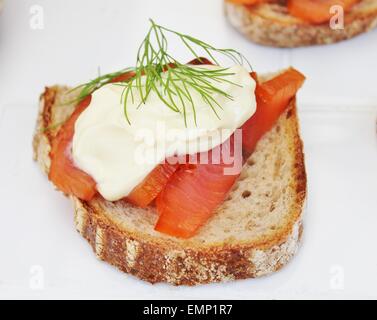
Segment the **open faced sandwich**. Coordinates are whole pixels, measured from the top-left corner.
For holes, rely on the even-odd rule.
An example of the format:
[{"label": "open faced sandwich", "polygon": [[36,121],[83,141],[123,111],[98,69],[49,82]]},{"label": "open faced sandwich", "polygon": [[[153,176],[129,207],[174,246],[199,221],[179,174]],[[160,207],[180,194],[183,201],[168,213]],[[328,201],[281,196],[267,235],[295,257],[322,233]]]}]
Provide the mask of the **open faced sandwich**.
[{"label": "open faced sandwich", "polygon": [[377,0],[371,0],[225,0],[225,14],[231,24],[248,38],[254,42],[264,45],[278,47],[294,47],[335,43],[355,36],[368,31],[377,26]]},{"label": "open faced sandwich", "polygon": [[[306,177],[303,152],[296,109],[296,93],[306,78],[299,72],[292,68],[268,75],[256,74],[243,56],[233,49],[218,49],[198,39],[166,28],[151,21],[151,27],[137,52],[136,66],[105,75],[72,89],[64,86],[46,87],[40,99],[40,106],[33,146],[35,158],[52,183],[72,200],[74,207],[74,219],[77,230],[89,242],[98,258],[146,281],[191,285],[261,276],[274,272],[286,264],[297,251],[302,231],[302,213],[306,192]],[[193,61],[181,63],[168,49],[169,37],[178,37],[193,56]],[[232,63],[226,67],[220,63],[219,58]],[[207,58],[200,57],[200,49],[207,54]]]}]

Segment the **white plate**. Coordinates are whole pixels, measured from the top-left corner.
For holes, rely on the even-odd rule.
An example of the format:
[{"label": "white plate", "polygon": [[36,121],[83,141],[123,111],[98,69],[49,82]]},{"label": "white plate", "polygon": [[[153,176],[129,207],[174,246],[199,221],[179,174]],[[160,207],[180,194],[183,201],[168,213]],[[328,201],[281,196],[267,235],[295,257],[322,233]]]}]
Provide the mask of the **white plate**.
[{"label": "white plate", "polygon": [[[375,252],[377,217],[377,139],[376,135],[377,95],[375,88],[377,31],[334,46],[290,50],[263,48],[249,43],[227,26],[222,16],[221,1],[214,0],[185,2],[169,0],[139,2],[122,0],[104,1],[38,1],[40,7],[35,7],[35,1],[7,1],[0,18],[0,204],[0,253],[0,298],[129,298],[133,299],[238,298],[242,299],[265,298],[377,298],[377,257]],[[44,85],[58,82],[70,84],[77,83],[95,75],[98,65],[105,71],[110,71],[133,63],[134,53],[147,27],[147,17],[153,17],[159,22],[202,38],[221,47],[236,47],[247,55],[258,71],[273,71],[292,63],[307,75],[308,79],[299,97],[301,125],[305,147],[309,186],[309,194],[303,243],[298,254],[289,265],[274,275],[255,280],[248,280],[190,288],[148,284],[120,272],[95,258],[88,244],[74,230],[72,209],[68,200],[55,191],[32,160],[31,140],[37,111],[37,99]],[[42,8],[44,15],[44,29],[37,30],[30,28],[30,18]]]}]

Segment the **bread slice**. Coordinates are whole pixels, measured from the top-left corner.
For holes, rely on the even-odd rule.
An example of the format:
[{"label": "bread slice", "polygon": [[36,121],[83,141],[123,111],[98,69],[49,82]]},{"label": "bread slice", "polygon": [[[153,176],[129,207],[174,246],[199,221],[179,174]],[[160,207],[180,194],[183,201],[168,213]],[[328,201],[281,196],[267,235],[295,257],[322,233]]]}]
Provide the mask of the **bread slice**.
[{"label": "bread slice", "polygon": [[340,30],[335,30],[331,29],[329,23],[315,25],[306,22],[289,14],[285,1],[280,1],[272,3],[263,3],[258,5],[248,6],[231,3],[225,0],[224,8],[226,16],[230,24],[252,41],[263,45],[277,47],[296,47],[314,45],[329,44],[348,39],[368,31],[377,26],[377,0],[363,0],[352,8],[350,12],[346,13],[344,19],[344,29]]},{"label": "bread slice", "polygon": [[[238,180],[228,198],[206,225],[202,227],[197,235],[187,240],[179,239],[156,232],[153,228],[157,219],[156,208],[140,209],[124,201],[109,202],[98,196],[87,203],[71,196],[74,206],[74,219],[77,230],[89,242],[98,258],[151,283],[166,282],[177,285],[192,285],[261,276],[276,271],[286,264],[297,251],[302,231],[302,213],[306,192],[306,177],[303,152],[299,131],[295,100],[293,98],[286,112],[282,114],[276,126],[262,138],[253,154],[248,160]],[[68,87],[55,86],[46,88],[40,99],[40,106],[36,130],[33,143],[35,158],[44,172],[48,174],[50,163],[49,152],[52,139],[57,132],[61,123],[67,119],[74,109],[74,105],[64,103],[78,93],[66,94]]]}]

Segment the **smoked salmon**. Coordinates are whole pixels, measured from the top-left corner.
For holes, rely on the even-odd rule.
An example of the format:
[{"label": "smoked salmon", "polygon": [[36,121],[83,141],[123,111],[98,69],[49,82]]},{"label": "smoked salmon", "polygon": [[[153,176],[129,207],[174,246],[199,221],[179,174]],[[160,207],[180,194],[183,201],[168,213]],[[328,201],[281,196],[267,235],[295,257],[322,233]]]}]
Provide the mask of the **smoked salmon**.
[{"label": "smoked salmon", "polygon": [[61,128],[53,140],[50,153],[51,163],[49,174],[49,179],[53,182],[56,187],[66,194],[73,195],[83,200],[90,201],[96,193],[96,182],[87,174],[75,166],[72,159],[71,150],[71,146],[74,133],[74,126],[76,121],[79,116],[88,106],[91,100],[91,96],[88,96],[78,104],[74,112]]},{"label": "smoked salmon", "polygon": [[256,91],[257,109],[253,116],[242,126],[243,144],[244,156],[247,157],[253,152],[256,145],[262,135],[271,129],[281,114],[285,109],[290,101],[296,94],[298,90],[302,85],[305,79],[305,76],[295,69],[291,68],[279,75],[265,82],[257,84]]},{"label": "smoked salmon", "polygon": [[[158,231],[174,236],[184,238],[188,238],[194,235],[197,231],[213,214],[215,210],[224,200],[230,189],[239,176],[242,164],[242,151],[235,149],[234,134],[224,143],[209,151],[207,163],[202,163],[190,165],[182,165],[174,174],[157,198],[156,203],[159,218],[155,228]],[[235,168],[228,175],[226,169]],[[233,167],[240,165],[239,169]],[[231,161],[227,161],[227,155]]]},{"label": "smoked salmon", "polygon": [[177,164],[172,164],[168,163],[161,164],[156,167],[140,184],[136,186],[126,198],[126,200],[133,204],[142,208],[146,208],[157,196],[162,190],[168,182],[171,177],[178,168],[180,166]]}]

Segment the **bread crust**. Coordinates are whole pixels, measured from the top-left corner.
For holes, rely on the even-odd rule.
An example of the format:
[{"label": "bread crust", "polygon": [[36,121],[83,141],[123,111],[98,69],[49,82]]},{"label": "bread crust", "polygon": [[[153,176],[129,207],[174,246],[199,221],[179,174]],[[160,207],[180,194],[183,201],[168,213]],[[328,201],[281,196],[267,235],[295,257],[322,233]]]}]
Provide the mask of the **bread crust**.
[{"label": "bread crust", "polygon": [[232,3],[225,0],[224,5],[225,14],[230,24],[237,30],[250,40],[261,45],[276,47],[288,47],[288,48],[305,46],[330,44],[349,39],[377,27],[377,5],[369,0],[362,0],[361,3],[352,8],[351,12],[345,14],[345,20],[344,29],[338,30],[331,29],[328,23],[321,24],[317,25],[308,23],[292,16],[288,12],[285,4],[280,3],[266,3],[249,7],[242,5]]},{"label": "bread crust", "polygon": [[[128,230],[111,220],[95,206],[95,201],[85,202],[71,196],[74,206],[74,219],[77,230],[90,244],[98,258],[111,264],[125,272],[152,283],[165,282],[177,285],[193,285],[232,280],[258,277],[277,271],[291,259],[298,249],[302,231],[302,212],[306,195],[306,176],[302,142],[299,135],[298,121],[296,111],[295,99],[293,99],[288,109],[282,116],[287,119],[293,137],[291,143],[295,151],[294,158],[293,187],[296,193],[294,203],[290,208],[289,220],[283,229],[278,232],[271,238],[264,238],[255,242],[245,243],[217,244],[209,246],[201,246],[186,242],[172,241],[168,239],[148,237],[133,230]],[[57,86],[48,88],[42,94],[36,130],[33,143],[34,156],[44,172],[48,174],[50,160],[49,155],[51,140],[59,128],[43,129],[51,125],[51,121],[54,117],[54,106],[59,98],[59,93],[67,88]],[[73,109],[58,117],[67,118]]]}]

